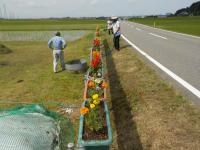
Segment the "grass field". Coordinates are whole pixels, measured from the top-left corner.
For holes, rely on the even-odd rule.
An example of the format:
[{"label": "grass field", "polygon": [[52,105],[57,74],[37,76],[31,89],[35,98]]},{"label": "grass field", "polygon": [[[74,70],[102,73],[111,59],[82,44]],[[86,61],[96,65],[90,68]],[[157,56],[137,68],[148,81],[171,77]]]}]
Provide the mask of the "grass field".
[{"label": "grass field", "polygon": [[174,31],[189,34],[193,35],[200,36],[200,17],[198,16],[196,17],[177,17],[159,18],[145,18],[131,19],[131,21],[132,21],[143,24],[151,26],[154,26],[154,21],[157,28],[159,28]]},{"label": "grass field", "polygon": [[36,19],[38,20],[31,19],[33,20],[0,20],[0,31],[43,31],[62,30],[93,30],[95,29],[97,24],[102,28],[104,28],[106,24],[106,20],[94,19],[50,19],[42,20]]}]

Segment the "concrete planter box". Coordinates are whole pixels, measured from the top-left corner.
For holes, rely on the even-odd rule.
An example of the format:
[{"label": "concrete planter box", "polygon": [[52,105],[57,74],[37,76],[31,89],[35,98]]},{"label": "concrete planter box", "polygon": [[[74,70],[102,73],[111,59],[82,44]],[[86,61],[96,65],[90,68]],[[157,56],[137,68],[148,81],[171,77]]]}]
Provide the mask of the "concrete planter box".
[{"label": "concrete planter box", "polygon": [[[83,137],[83,134],[84,130],[83,132],[84,127],[83,129],[84,123],[84,115],[81,115],[80,118],[79,132],[78,139],[78,144],[84,146],[85,148],[85,150],[109,150],[109,148],[112,143],[112,130],[110,120],[110,116],[108,106],[106,102],[104,101],[103,100],[104,104],[104,109],[106,114],[106,118],[107,126],[108,132],[107,130],[108,139],[104,140],[96,140],[84,141],[82,137]],[[82,103],[82,107],[86,106],[85,105],[85,101]]]}]

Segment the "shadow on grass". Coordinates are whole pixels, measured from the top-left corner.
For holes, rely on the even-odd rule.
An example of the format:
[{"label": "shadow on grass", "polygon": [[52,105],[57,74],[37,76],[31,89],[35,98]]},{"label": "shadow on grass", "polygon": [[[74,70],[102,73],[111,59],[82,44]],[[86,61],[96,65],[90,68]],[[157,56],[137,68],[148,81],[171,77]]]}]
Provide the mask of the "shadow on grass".
[{"label": "shadow on grass", "polygon": [[12,50],[5,46],[6,45],[0,44],[0,54],[8,54],[12,52]]},{"label": "shadow on grass", "polygon": [[[106,60],[110,87],[111,97],[112,109],[114,116],[114,120],[117,132],[117,137],[118,149],[121,150],[143,150],[142,145],[137,131],[137,127],[133,119],[133,116],[131,112],[131,106],[125,93],[120,82],[115,66],[113,59],[111,55],[107,55]],[[104,45],[106,50],[106,54],[110,54],[109,46],[106,39],[105,41],[104,39]]]},{"label": "shadow on grass", "polygon": [[131,45],[125,45],[123,46],[122,47],[121,45],[120,50],[131,47]]}]

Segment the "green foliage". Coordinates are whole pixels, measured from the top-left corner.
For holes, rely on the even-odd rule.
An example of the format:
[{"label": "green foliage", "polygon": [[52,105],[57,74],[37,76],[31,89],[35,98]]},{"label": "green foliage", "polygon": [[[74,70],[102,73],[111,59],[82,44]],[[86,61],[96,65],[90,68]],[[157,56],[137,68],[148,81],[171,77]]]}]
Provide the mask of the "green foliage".
[{"label": "green foliage", "polygon": [[98,68],[94,68],[90,66],[89,71],[89,75],[96,78],[102,77],[102,63],[100,62],[98,66],[96,67]]},{"label": "green foliage", "polygon": [[96,105],[95,108],[91,109],[90,112],[85,115],[85,120],[87,127],[89,127],[90,130],[98,132],[99,131],[103,128],[104,125],[103,120],[103,116],[100,111],[100,105]]},{"label": "green foliage", "polygon": [[104,90],[100,89],[99,89],[95,87],[96,88],[89,88],[88,90],[88,94],[87,92],[88,96],[88,97],[92,97],[92,95],[97,94],[101,97],[104,93]]}]

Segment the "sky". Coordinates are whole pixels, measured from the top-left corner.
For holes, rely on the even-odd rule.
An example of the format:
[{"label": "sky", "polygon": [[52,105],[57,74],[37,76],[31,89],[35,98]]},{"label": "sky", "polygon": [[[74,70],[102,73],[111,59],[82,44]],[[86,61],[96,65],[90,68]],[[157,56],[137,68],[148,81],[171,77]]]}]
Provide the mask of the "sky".
[{"label": "sky", "polygon": [[[143,15],[153,15],[160,14],[173,13],[178,9],[190,6],[193,2],[197,2],[199,0],[0,0],[0,16],[8,17],[13,18],[11,17],[24,18],[38,18],[61,17],[89,17],[112,16],[122,16]],[[6,12],[5,10],[6,7]]]}]

